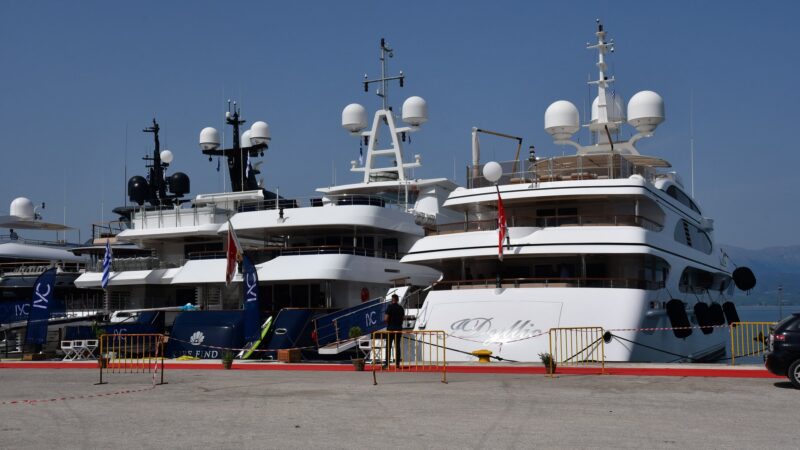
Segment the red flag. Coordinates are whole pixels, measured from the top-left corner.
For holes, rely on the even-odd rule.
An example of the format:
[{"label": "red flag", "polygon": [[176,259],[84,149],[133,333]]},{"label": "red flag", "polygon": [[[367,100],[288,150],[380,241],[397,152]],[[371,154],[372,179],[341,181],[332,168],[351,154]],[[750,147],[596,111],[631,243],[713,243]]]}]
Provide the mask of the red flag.
[{"label": "red flag", "polygon": [[236,272],[237,265],[242,259],[242,251],[231,223],[228,220],[228,234],[226,244],[226,285],[230,284]]},{"label": "red flag", "polygon": [[497,217],[498,233],[498,256],[499,260],[503,261],[503,243],[506,237],[507,231],[507,224],[505,212],[500,192],[498,187],[498,207]]}]

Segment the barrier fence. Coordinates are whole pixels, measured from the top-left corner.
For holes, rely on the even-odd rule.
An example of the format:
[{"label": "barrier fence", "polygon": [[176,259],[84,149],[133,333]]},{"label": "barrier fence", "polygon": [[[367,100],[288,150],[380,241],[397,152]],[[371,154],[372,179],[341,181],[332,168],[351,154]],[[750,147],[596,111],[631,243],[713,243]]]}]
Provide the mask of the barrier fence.
[{"label": "barrier fence", "polygon": [[600,372],[604,373],[605,358],[604,345],[604,329],[600,327],[566,327],[562,328],[550,328],[549,333],[550,363],[547,372],[552,376],[556,365],[571,366],[583,366],[600,364]]},{"label": "barrier fence", "polygon": [[[98,384],[105,384],[103,377],[104,372],[108,374],[148,373],[153,375],[153,384],[165,384],[164,379],[164,347],[167,340],[166,336],[162,334],[106,334],[100,336],[99,366],[100,370],[100,380]],[[156,378],[160,373],[160,381],[156,383]]]},{"label": "barrier fence", "polygon": [[372,333],[370,357],[372,361],[373,383],[377,385],[377,372],[380,367],[382,371],[395,372],[442,372],[441,383],[447,383],[446,336],[445,331],[433,330],[420,330],[418,331],[376,331]]},{"label": "barrier fence", "polygon": [[730,324],[731,347],[731,365],[735,365],[736,358],[748,357],[761,355],[769,351],[769,343],[770,327],[776,324],[774,322],[734,322]]}]

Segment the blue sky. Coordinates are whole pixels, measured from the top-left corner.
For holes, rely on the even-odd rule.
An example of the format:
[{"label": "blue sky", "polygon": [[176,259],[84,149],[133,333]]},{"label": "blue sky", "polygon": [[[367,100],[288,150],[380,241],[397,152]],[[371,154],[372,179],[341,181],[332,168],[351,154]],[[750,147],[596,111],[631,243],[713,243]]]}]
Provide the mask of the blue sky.
[{"label": "blue sky", "polygon": [[[358,157],[358,142],[340,128],[340,110],[351,101],[364,104],[372,114],[380,102],[374,94],[365,94],[360,84],[363,74],[378,74],[378,40],[384,36],[396,51],[389,70],[405,70],[407,87],[389,92],[396,109],[407,96],[419,95],[427,99],[431,118],[406,151],[423,155],[423,168],[416,170],[416,177],[453,176],[454,166],[459,184],[470,156],[470,128],[476,126],[522,136],[544,156],[563,153],[542,129],[544,111],[551,102],[566,98],[582,108],[589,99],[585,80],[594,74],[595,54],[583,48],[593,38],[594,18],[601,18],[618,46],[610,61],[617,89],[626,99],[639,90],[654,89],[665,98],[667,120],[639,150],[669,160],[689,185],[690,92],[694,96],[695,194],[706,215],[715,219],[717,241],[750,248],[800,243],[795,228],[800,219],[796,182],[800,159],[791,131],[800,123],[798,76],[798,2],[531,2],[219,2],[3,2],[0,6],[0,120],[3,160],[0,166],[0,209],[21,195],[46,204],[45,220],[63,221],[80,228],[85,239],[93,222],[113,219],[111,208],[123,203],[125,150],[127,145],[128,176],[145,173],[140,157],[151,148],[150,136],[140,132],[155,115],[162,127],[162,141],[176,156],[170,170],[190,174],[193,194],[221,191],[221,176],[199,151],[196,137],[203,126],[222,128],[225,99],[239,99],[246,119],[268,121],[274,138],[262,166],[266,186],[287,195],[309,197],[314,188],[330,185],[334,170],[339,183],[359,180],[349,169],[349,161]],[[481,148],[486,159],[512,160],[514,147],[507,142],[486,140]]]}]

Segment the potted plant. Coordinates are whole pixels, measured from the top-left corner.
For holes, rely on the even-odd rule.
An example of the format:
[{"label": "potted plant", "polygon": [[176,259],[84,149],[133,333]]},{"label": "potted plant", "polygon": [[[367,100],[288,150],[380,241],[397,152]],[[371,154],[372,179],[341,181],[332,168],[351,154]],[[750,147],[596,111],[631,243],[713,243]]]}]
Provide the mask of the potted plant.
[{"label": "potted plant", "polygon": [[222,355],[222,364],[225,370],[229,370],[232,368],[232,364],[234,359],[234,353],[230,351],[225,351]]},{"label": "potted plant", "polygon": [[539,353],[540,359],[546,369],[546,373],[551,375],[556,373],[556,363],[551,354],[546,352],[544,353]]},{"label": "potted plant", "polygon": [[[359,357],[360,348],[358,347],[358,343],[356,342],[357,357],[351,359],[355,370],[358,371],[364,371],[365,367],[365,360],[363,357]],[[358,326],[352,326],[349,330],[349,339],[357,339],[364,334],[363,333],[362,329]]]}]

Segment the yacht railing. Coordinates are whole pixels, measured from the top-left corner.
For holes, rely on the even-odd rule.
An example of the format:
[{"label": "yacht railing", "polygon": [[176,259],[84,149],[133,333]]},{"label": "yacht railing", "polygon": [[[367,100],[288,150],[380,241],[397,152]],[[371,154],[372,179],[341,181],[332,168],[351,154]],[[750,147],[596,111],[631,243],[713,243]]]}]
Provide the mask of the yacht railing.
[{"label": "yacht railing", "polygon": [[[256,264],[262,263],[280,256],[337,254],[362,256],[395,260],[401,259],[403,254],[399,253],[372,249],[335,246],[315,246],[313,247],[280,247],[265,249],[246,250],[247,254],[251,256]],[[163,260],[157,256],[143,257],[113,258],[111,270],[115,272],[120,271],[150,270],[176,268],[182,267],[188,261],[196,260],[225,259],[227,254],[223,251],[206,251],[204,252],[189,252],[186,258],[176,258]],[[102,261],[98,261],[89,270],[93,272],[103,272]]]},{"label": "yacht railing", "polygon": [[[561,215],[563,216],[529,217],[518,217],[512,216],[507,219],[509,227],[536,227],[540,228],[574,226],[634,226],[657,232],[663,230],[663,225],[645,217],[637,215]],[[426,235],[434,235],[476,231],[489,231],[497,229],[497,219],[487,219],[434,225],[426,229]]]},{"label": "yacht railing", "polygon": [[499,280],[495,278],[463,280],[454,280],[435,282],[433,290],[442,290],[477,289],[502,288],[555,288],[572,287],[579,288],[583,287],[596,288],[618,288],[652,290],[657,290],[664,287],[664,282],[651,280],[628,278],[588,277],[528,277],[524,278],[504,278]]},{"label": "yacht railing", "polygon": [[385,196],[378,195],[356,194],[344,194],[340,195],[326,195],[323,197],[310,197],[286,198],[239,202],[237,210],[239,212],[312,207],[361,205],[366,206],[375,206],[385,208],[391,208],[406,209],[407,204],[396,199]]},{"label": "yacht railing", "polygon": [[[654,167],[643,164],[638,164],[617,153],[606,153],[604,154],[594,154],[561,156],[538,160],[534,163],[527,161],[510,161],[500,162],[503,174],[497,184],[501,185],[564,181],[586,180],[621,179],[627,178],[636,173],[652,183],[658,174]],[[490,187],[494,184],[485,179],[482,174],[483,165],[467,167],[468,188]]]},{"label": "yacht railing", "polygon": [[63,247],[68,248],[79,247],[81,244],[67,242],[64,240],[54,240],[56,241],[34,239],[22,238],[15,231],[14,233],[4,234],[0,234],[0,243],[16,243],[28,245],[32,245],[52,247]]},{"label": "yacht railing", "polygon": [[160,228],[183,227],[222,223],[225,221],[226,217],[225,211],[214,206],[205,206],[184,208],[179,206],[161,206],[159,207],[142,207],[135,211],[132,217],[131,223],[131,227],[135,229]]},{"label": "yacht railing", "polygon": [[129,223],[125,221],[112,221],[108,222],[92,224],[92,239],[103,239],[113,237],[128,228]]},{"label": "yacht railing", "polygon": [[[39,275],[51,267],[54,267],[50,264],[37,261],[14,262],[0,263],[0,276],[5,276],[18,275],[22,276],[33,275]],[[55,265],[60,272],[73,273],[79,273],[88,267],[86,263],[74,262],[59,262]]]}]

